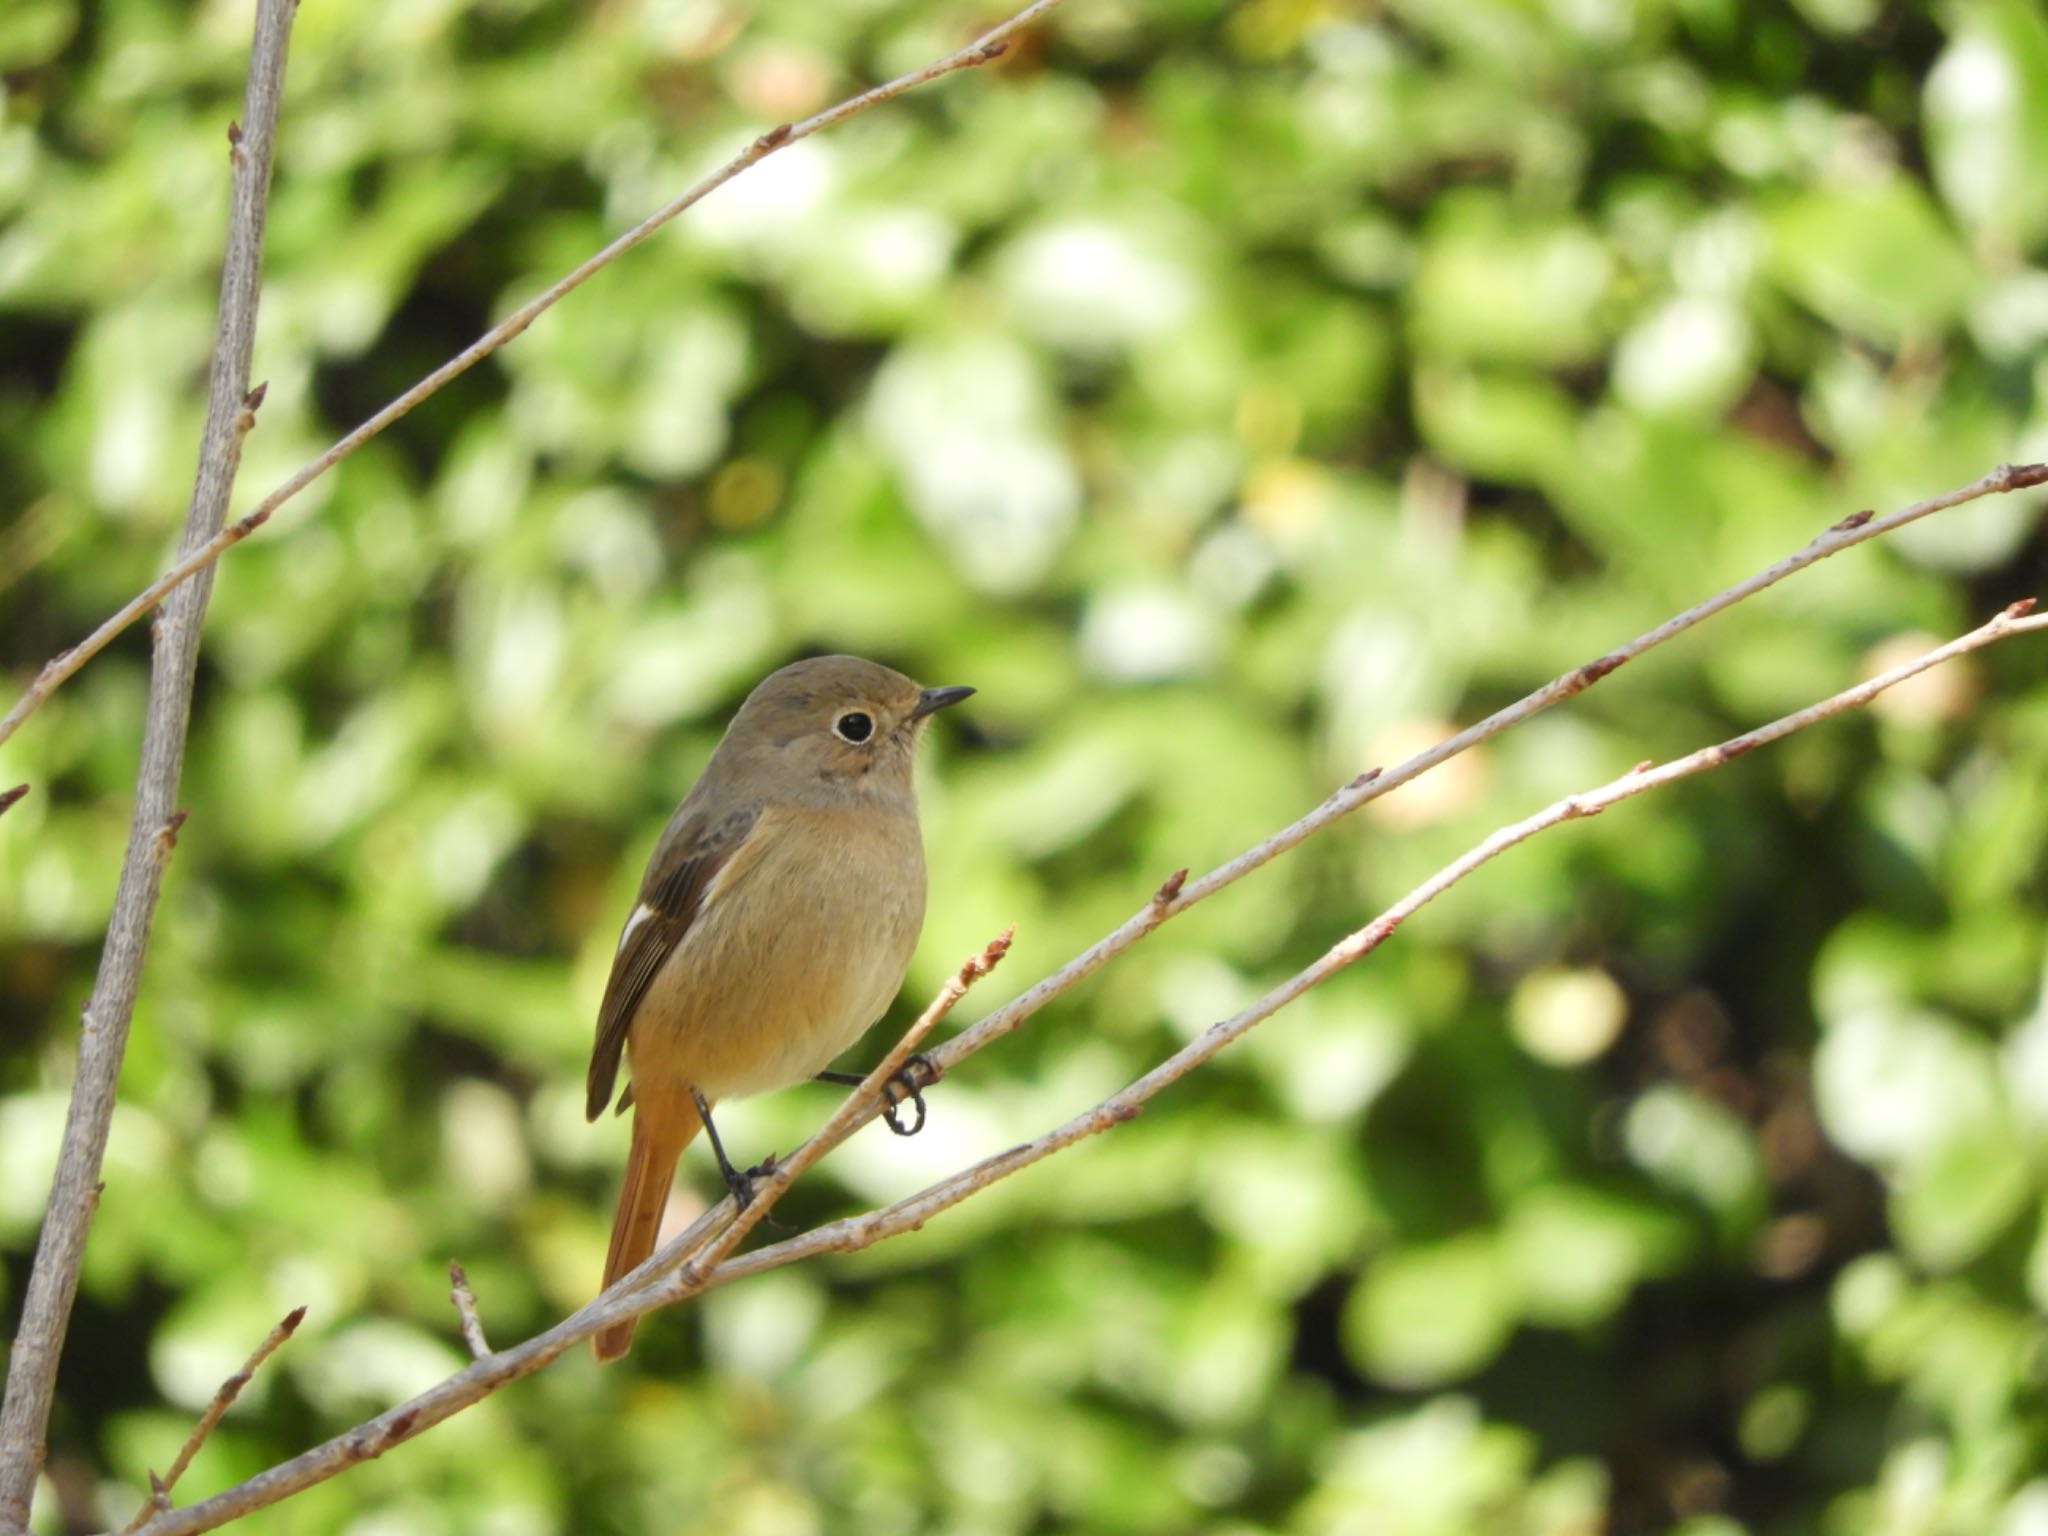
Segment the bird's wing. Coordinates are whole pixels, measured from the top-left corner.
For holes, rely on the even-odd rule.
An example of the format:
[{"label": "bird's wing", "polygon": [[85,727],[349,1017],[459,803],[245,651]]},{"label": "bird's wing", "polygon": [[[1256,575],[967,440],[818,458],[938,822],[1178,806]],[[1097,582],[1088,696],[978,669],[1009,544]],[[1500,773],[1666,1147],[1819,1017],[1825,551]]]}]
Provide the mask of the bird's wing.
[{"label": "bird's wing", "polygon": [[657,849],[643,884],[640,899],[624,930],[601,1004],[587,1080],[586,1117],[595,1120],[610,1101],[630,1023],[651,983],[695,921],[716,878],[746,842],[760,817],[756,810],[735,811],[707,828],[699,816],[681,816]]}]

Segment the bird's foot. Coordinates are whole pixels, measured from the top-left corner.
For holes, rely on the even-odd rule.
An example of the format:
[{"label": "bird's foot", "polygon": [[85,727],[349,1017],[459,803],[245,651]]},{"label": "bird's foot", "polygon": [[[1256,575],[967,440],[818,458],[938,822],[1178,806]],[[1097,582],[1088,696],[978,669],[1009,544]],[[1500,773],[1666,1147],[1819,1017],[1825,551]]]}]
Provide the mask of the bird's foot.
[{"label": "bird's foot", "polygon": [[[914,1136],[924,1128],[928,1113],[922,1089],[935,1085],[942,1075],[936,1063],[926,1054],[918,1053],[907,1058],[902,1067],[883,1084],[885,1104],[883,1117],[893,1134],[904,1137]],[[898,1112],[906,1103],[915,1107],[915,1118],[906,1123],[898,1119]]]},{"label": "bird's foot", "polygon": [[[712,1121],[710,1105],[701,1092],[693,1086],[691,1092],[700,1118],[711,1144],[721,1175],[735,1203],[736,1211],[744,1210],[754,1199],[756,1193],[755,1180],[773,1175],[779,1165],[775,1154],[771,1153],[761,1162],[745,1172],[738,1170],[729,1157]],[[774,1230],[786,1233],[794,1230],[764,1215],[760,1224]]]},{"label": "bird's foot", "polygon": [[[736,1210],[744,1210],[752,1203],[758,1192],[758,1181],[768,1178],[778,1171],[780,1164],[776,1154],[770,1153],[766,1158],[743,1172],[728,1163],[722,1163],[721,1170],[729,1191],[734,1199]],[[759,1224],[774,1231],[788,1233],[796,1230],[765,1215]]]},{"label": "bird's foot", "polygon": [[[942,1076],[941,1070],[931,1057],[921,1052],[907,1058],[903,1065],[881,1085],[884,1102],[883,1116],[891,1131],[900,1136],[914,1136],[924,1128],[928,1114],[922,1091],[936,1084]],[[816,1080],[847,1086],[861,1086],[866,1080],[866,1074],[825,1071],[816,1074]],[[906,1123],[897,1119],[897,1110],[906,1103],[915,1105],[915,1118]]]}]

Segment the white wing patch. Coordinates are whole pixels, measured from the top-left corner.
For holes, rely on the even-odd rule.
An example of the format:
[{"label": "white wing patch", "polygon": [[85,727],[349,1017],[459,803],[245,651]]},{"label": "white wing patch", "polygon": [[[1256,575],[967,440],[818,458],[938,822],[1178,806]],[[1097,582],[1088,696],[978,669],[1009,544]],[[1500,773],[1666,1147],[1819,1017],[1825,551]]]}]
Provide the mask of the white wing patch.
[{"label": "white wing patch", "polygon": [[621,953],[630,941],[637,929],[655,915],[654,909],[643,903],[636,906],[625,926],[620,939],[618,948]]}]

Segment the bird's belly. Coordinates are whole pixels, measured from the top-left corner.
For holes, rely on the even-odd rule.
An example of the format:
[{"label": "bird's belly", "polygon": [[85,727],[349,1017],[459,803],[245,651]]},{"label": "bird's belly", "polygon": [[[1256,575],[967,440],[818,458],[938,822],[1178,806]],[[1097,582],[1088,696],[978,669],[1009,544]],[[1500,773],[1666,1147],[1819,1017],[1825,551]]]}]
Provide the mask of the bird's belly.
[{"label": "bird's belly", "polygon": [[[913,821],[907,861],[900,843],[878,849],[852,845],[840,867],[818,868],[815,859],[765,857],[745,878],[711,899],[651,986],[628,1034],[637,1097],[687,1095],[691,1085],[713,1101],[758,1093],[810,1078],[856,1041],[887,1009],[899,988],[921,924],[924,902],[922,858]],[[877,860],[915,879],[871,879]]]}]

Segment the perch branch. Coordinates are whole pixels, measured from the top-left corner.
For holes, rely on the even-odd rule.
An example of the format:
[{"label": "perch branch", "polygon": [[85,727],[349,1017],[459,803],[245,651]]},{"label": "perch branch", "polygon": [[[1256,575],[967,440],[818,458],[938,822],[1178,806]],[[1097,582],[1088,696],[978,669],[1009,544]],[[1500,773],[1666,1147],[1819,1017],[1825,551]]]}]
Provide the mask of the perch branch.
[{"label": "perch branch", "polygon": [[[1249,874],[1369,802],[1417,778],[1451,758],[1580,693],[1629,662],[1708,619],[1832,555],[1940,511],[1987,496],[2048,484],[2048,463],[2003,465],[1967,484],[1878,518],[1863,510],[1840,520],[1793,554],[1548,683],[1391,769],[1370,769],[1349,780],[1313,810],[1254,847],[1191,882],[1186,868],[1173,873],[1138,912],[1057,970],[928,1054],[941,1076],[1009,1032],[1170,919]],[[619,1284],[635,1290],[675,1270],[733,1210],[728,1196]],[[866,1110],[839,1140],[881,1111],[878,1105]]]},{"label": "perch branch", "polygon": [[0,814],[3,814],[29,793],[30,786],[25,782],[0,792]]},{"label": "perch branch", "polygon": [[[209,573],[167,601],[154,624],[151,677],[130,836],[93,991],[84,1009],[78,1061],[56,1173],[10,1359],[0,1423],[0,1532],[23,1530],[45,1454],[45,1437],[61,1346],[67,1330],[88,1231],[99,1199],[100,1173],[124,1051],[162,880],[184,813],[174,809],[182,768],[201,625],[212,586]],[[230,125],[231,203],[204,433],[182,543],[186,550],[204,547],[223,523],[243,445],[261,395],[248,389],[260,285],[261,254],[279,103],[296,0],[261,0],[257,10],[241,125]]]},{"label": "perch branch", "polygon": [[[535,1372],[590,1335],[628,1316],[637,1316],[659,1304],[646,1293],[646,1264],[569,1318],[521,1344],[477,1359],[471,1366],[407,1402],[201,1503],[155,1516],[135,1532],[133,1536],[183,1536],[215,1529],[380,1455],[514,1381]],[[990,971],[1010,946],[1007,932],[964,965],[858,1087],[851,1090],[824,1129],[857,1125],[863,1118],[854,1109],[877,1109],[888,1081],[972,984]],[[708,1245],[688,1274],[699,1284],[768,1212],[796,1178],[834,1144],[822,1132],[757,1182],[755,1197]],[[668,1246],[679,1249],[691,1235],[686,1233]]]},{"label": "perch branch", "polygon": [[1174,874],[1136,914],[1052,974],[929,1053],[942,1073],[1017,1027],[1052,1000],[1138,942],[1164,922],[1247,875],[1352,812],[1473,747],[1578,694],[1627,663],[1740,602],[1841,551],[1939,511],[1987,496],[2048,484],[2048,464],[2004,465],[1968,484],[1877,518],[1865,510],[1844,518],[1790,556],[1643,633],[1606,654],[1572,670],[1391,769],[1369,769],[1343,785],[1309,813],[1261,843],[1190,883],[1185,869]]},{"label": "perch branch", "polygon": [[[1415,912],[1507,850],[1554,826],[1599,814],[1623,800],[1725,764],[1746,753],[1870,701],[1881,692],[1940,663],[2014,635],[2048,629],[2048,617],[2027,617],[2035,600],[2018,602],[1978,629],[1869,680],[1764,726],[1662,765],[1637,769],[1599,788],[1562,799],[1527,818],[1496,831],[1292,977],[1231,1018],[1219,1022],[1124,1089],[1035,1140],[993,1156],[889,1206],[823,1226],[727,1262],[689,1287],[693,1293],[823,1253],[852,1252],[913,1229],[990,1185],[1088,1137],[1135,1118],[1149,1099],[1213,1057],[1294,999],[1377,949]],[[660,1305],[683,1294],[680,1275],[656,1292]]]},{"label": "perch branch", "polygon": [[457,1261],[450,1261],[451,1297],[457,1311],[464,1340],[473,1359],[482,1360],[492,1353],[483,1330],[475,1296],[464,1267]]},{"label": "perch branch", "polygon": [[[951,1011],[971,986],[991,972],[1006,955],[1014,938],[1014,927],[1001,934],[962,966],[862,1083],[851,1090],[830,1119],[768,1177],[758,1182],[747,1213],[736,1213],[729,1195],[701,1214],[690,1226],[613,1286],[593,1306],[614,1295],[633,1293],[691,1262],[694,1272],[709,1266],[696,1257],[720,1230],[719,1251],[729,1253],[801,1173],[840,1145],[886,1105],[885,1088],[935,1026]],[[751,1213],[735,1237],[726,1224]],[[924,1086],[940,1080],[935,1074]]]},{"label": "perch branch", "polygon": [[173,1489],[211,1433],[268,1357],[293,1335],[306,1314],[303,1304],[281,1319],[248,1358],[242,1367],[222,1383],[165,1475],[151,1474],[152,1496],[120,1535],[129,1536],[153,1515],[170,1512]]},{"label": "perch branch", "polygon": [[775,152],[946,75],[992,62],[1006,51],[1009,39],[1053,10],[1063,0],[1035,0],[954,53],[845,100],[798,123],[778,125],[754,139],[746,148],[604,247],[387,404],[293,474],[242,517],[186,551],[165,572],[75,646],[51,659],[0,723],[0,742],[4,742],[35,709],[131,623],[268,521],[276,510],[333,467],[438,391],[524,332],[540,315],[715,190]]},{"label": "perch branch", "polygon": [[780,1161],[756,1183],[753,1198],[713,1239],[693,1244],[689,1231],[619,1282],[593,1306],[611,1305],[610,1296],[648,1292],[654,1276],[665,1270],[673,1270],[661,1281],[660,1300],[649,1305],[663,1305],[703,1288],[704,1280],[768,1214],[797,1177],[836,1147],[887,1104],[886,1087],[940,1020],[961,1000],[972,985],[989,974],[1009,950],[1015,930],[1009,928],[961,966],[884,1057],[842,1101],[831,1118],[790,1157]]},{"label": "perch branch", "polygon": [[[351,1430],[208,1500],[149,1521],[137,1536],[194,1536],[271,1504],[388,1450],[515,1380],[539,1370],[582,1339],[606,1327],[748,1275],[823,1253],[851,1251],[915,1228],[983,1187],[1139,1113],[1145,1101],[1210,1058],[1296,997],[1376,949],[1415,911],[1507,849],[1549,827],[1599,813],[1623,799],[1732,761],[1741,754],[1860,704],[1931,666],[2011,635],[2048,628],[2048,618],[2026,618],[2032,602],[2017,604],[1974,632],[1795,714],[1659,768],[1639,768],[1601,788],[1568,798],[1492,835],[1302,971],[1229,1020],[1220,1022],[1124,1090],[1036,1140],[992,1157],[888,1207],[824,1226],[736,1259],[726,1256],[794,1178],[859,1123],[879,1112],[883,1085],[924,1034],[1007,947],[1007,934],[960,971],[903,1039],[847,1098],[821,1132],[765,1179],[753,1204],[709,1243],[692,1234],[716,1229],[711,1213],[595,1301],[544,1333],[488,1358]],[[695,1255],[673,1273],[659,1273],[664,1256],[693,1250]]]}]

